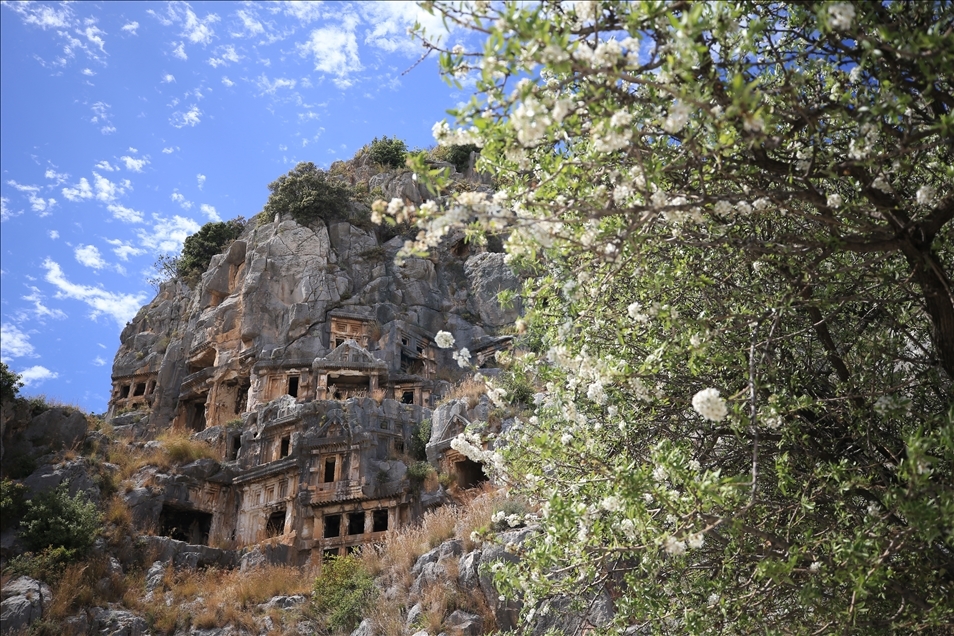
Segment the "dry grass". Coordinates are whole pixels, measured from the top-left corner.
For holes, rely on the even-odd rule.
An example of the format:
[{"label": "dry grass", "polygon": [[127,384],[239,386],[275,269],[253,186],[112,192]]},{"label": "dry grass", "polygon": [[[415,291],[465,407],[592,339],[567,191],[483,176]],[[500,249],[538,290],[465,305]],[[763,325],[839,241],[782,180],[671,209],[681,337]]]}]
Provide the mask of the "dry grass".
[{"label": "dry grass", "polygon": [[437,634],[446,615],[459,607],[478,613],[484,618],[485,626],[493,625],[493,614],[479,589],[472,591],[458,590],[456,583],[458,562],[454,559],[444,560],[443,565],[449,581],[425,588],[420,599],[411,599],[410,590],[413,580],[410,571],[417,559],[426,552],[449,539],[459,538],[467,552],[476,547],[470,538],[472,531],[489,526],[492,513],[507,495],[486,483],[482,488],[467,490],[459,494],[455,505],[448,505],[425,514],[421,522],[389,533],[384,544],[365,548],[361,552],[361,559],[365,568],[374,575],[386,577],[383,587],[398,587],[398,598],[385,599],[380,595],[368,615],[379,634],[398,634],[403,632],[402,611],[415,601],[420,600],[424,611],[425,629]]},{"label": "dry grass", "polygon": [[205,442],[193,440],[186,431],[168,430],[156,438],[163,444],[163,448],[170,461],[177,464],[189,463],[201,459],[220,459],[213,448]]},{"label": "dry grass", "polygon": [[48,609],[50,619],[61,620],[74,614],[84,607],[101,606],[120,599],[126,593],[129,583],[128,578],[118,574],[110,574],[106,556],[99,556],[88,560],[67,565],[51,590],[53,598]]},{"label": "dry grass", "polygon": [[468,409],[476,406],[481,396],[486,394],[487,390],[485,383],[468,377],[453,387],[447,395],[442,399],[442,403],[446,403],[458,399],[467,399]]},{"label": "dry grass", "polygon": [[[309,595],[315,576],[314,570],[279,566],[272,566],[243,573],[237,570],[225,571],[213,569],[198,571],[176,571],[170,566],[166,570],[161,587],[155,591],[151,600],[146,601],[141,588],[135,593],[125,595],[126,604],[147,616],[154,631],[167,634],[177,630],[192,627],[203,629],[228,626],[254,633],[260,631],[257,622],[265,613],[259,606],[275,596]],[[285,612],[269,612],[274,623],[281,625],[285,620]],[[167,604],[167,596],[171,597],[171,603]]]},{"label": "dry grass", "polygon": [[117,441],[109,446],[106,457],[107,461],[119,466],[119,480],[127,480],[145,466],[153,466],[167,470],[175,466],[205,458],[220,460],[215,450],[205,442],[191,439],[187,432],[170,430],[161,434],[157,439],[162,444],[161,448],[144,449],[129,443]]}]

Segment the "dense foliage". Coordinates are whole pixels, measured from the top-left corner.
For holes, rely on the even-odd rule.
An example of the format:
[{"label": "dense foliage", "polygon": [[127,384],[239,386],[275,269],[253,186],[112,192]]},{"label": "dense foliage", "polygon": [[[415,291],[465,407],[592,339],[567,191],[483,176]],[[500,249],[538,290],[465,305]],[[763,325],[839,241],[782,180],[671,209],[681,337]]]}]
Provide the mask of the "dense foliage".
[{"label": "dense foliage", "polygon": [[471,154],[474,152],[480,153],[480,147],[475,144],[469,143],[459,145],[455,144],[440,146],[435,149],[433,153],[436,158],[453,164],[458,172],[464,173],[469,166]]},{"label": "dense foliage", "polygon": [[325,560],[320,574],[315,580],[312,601],[315,611],[323,617],[328,627],[333,630],[350,630],[356,627],[369,604],[374,587],[373,578],[364,568],[360,559],[351,554],[341,557],[333,557]]},{"label": "dense foliage", "polygon": [[220,254],[224,248],[236,239],[241,233],[245,225],[244,219],[238,218],[225,222],[210,222],[203,225],[198,232],[187,237],[184,242],[182,252],[175,264],[178,275],[185,278],[196,278],[206,271],[213,256]]},{"label": "dense foliage", "polygon": [[[523,597],[526,621],[556,598],[575,599],[582,608],[598,594],[613,599],[614,615],[605,634],[636,626],[650,633],[943,633],[954,621],[954,307],[951,274],[954,264],[954,94],[952,90],[954,7],[949,3],[583,2],[424,4],[485,39],[482,51],[458,46],[441,54],[450,77],[474,76],[479,95],[455,114],[463,129],[437,124],[434,133],[441,143],[482,145],[480,169],[493,173],[501,188],[493,197],[465,191],[443,206],[375,203],[376,213],[416,219],[423,235],[405,252],[423,254],[454,228],[507,233],[508,260],[530,273],[524,354],[515,357],[514,371],[538,385],[533,407],[491,453],[465,435],[453,447],[483,461],[545,512],[540,532],[501,576],[508,595]],[[413,165],[423,183],[439,177],[421,161]]]},{"label": "dense foliage", "polygon": [[64,482],[55,488],[32,498],[26,504],[26,510],[20,525],[20,537],[27,549],[36,552],[41,552],[45,550],[62,548],[67,559],[82,557],[92,545],[101,527],[101,516],[94,502],[89,501],[84,492],[80,491],[74,496],[69,495],[69,482]]},{"label": "dense foliage", "polygon": [[264,213],[269,220],[279,215],[289,215],[299,223],[306,225],[322,220],[342,219],[348,217],[350,189],[335,179],[329,178],[328,174],[309,162],[301,162],[293,169],[268,185],[271,193],[264,209]]},{"label": "dense foliage", "polygon": [[5,363],[0,362],[0,404],[6,404],[15,400],[18,396],[19,390],[22,386],[21,376],[12,371]]},{"label": "dense foliage", "polygon": [[401,168],[405,166],[405,159],[407,155],[407,147],[405,142],[397,137],[391,138],[385,137],[379,139],[375,136],[368,149],[369,155],[372,161],[387,167],[396,168]]}]

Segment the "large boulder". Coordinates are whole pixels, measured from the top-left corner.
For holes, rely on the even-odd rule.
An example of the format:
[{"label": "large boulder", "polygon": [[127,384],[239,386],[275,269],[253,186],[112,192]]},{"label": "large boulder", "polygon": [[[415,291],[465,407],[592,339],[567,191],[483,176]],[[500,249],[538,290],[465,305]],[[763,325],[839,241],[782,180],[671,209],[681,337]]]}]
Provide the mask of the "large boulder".
[{"label": "large boulder", "polygon": [[2,603],[0,603],[0,632],[7,634],[15,633],[25,628],[43,616],[52,600],[52,595],[48,585],[26,576],[22,576],[4,585],[2,591]]}]

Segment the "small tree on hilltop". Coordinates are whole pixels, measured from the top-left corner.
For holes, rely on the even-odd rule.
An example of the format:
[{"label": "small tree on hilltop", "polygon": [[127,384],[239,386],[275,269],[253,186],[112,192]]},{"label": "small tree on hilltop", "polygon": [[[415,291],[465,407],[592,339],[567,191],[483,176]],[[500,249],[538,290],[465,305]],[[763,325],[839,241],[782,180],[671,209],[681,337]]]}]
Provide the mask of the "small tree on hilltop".
[{"label": "small tree on hilltop", "polygon": [[300,224],[307,225],[319,220],[347,219],[350,189],[318,168],[312,162],[301,162],[293,169],[267,186],[271,192],[263,211],[270,220],[277,215],[289,215]]},{"label": "small tree on hilltop", "polygon": [[[198,231],[185,239],[181,255],[177,260],[170,261],[175,265],[178,275],[188,279],[197,278],[206,271],[213,256],[221,253],[225,247],[235,240],[241,233],[245,225],[244,219],[238,218],[225,222],[208,222]],[[166,264],[161,258],[157,263],[157,268]]]},{"label": "small tree on hilltop", "polygon": [[371,142],[369,149],[369,156],[374,162],[388,167],[397,168],[404,167],[407,153],[407,148],[405,142],[397,137],[391,138],[385,136],[379,140],[377,137]]}]

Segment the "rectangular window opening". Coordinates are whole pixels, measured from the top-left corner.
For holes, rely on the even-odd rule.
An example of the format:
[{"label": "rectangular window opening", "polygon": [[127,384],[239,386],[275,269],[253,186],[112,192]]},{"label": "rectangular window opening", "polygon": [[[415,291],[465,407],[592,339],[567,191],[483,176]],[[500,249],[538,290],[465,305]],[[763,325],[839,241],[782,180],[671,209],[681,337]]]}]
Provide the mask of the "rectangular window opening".
[{"label": "rectangular window opening", "polygon": [[348,535],[356,535],[364,533],[365,515],[364,511],[354,512],[348,514]]},{"label": "rectangular window opening", "polygon": [[335,458],[330,458],[325,460],[323,483],[330,483],[335,481],[335,467],[336,462]]},{"label": "rectangular window opening", "polygon": [[120,399],[124,399],[129,397],[130,389],[130,385],[124,385],[120,387],[120,396],[119,394]]},{"label": "rectangular window opening", "polygon": [[388,523],[389,515],[387,509],[373,511],[372,516],[373,527],[372,532],[382,532],[388,530]]},{"label": "rectangular window opening", "polygon": [[135,396],[143,396],[145,393],[146,384],[144,382],[140,383],[136,383],[135,388],[133,394]]},{"label": "rectangular window opening", "polygon": [[293,397],[298,397],[299,388],[299,384],[300,376],[290,376],[288,379],[288,385],[287,394]]},{"label": "rectangular window opening", "polygon": [[414,404],[414,391],[405,391],[402,393],[401,402],[404,404]]},{"label": "rectangular window opening", "polygon": [[339,551],[336,547],[335,549],[326,549],[322,552],[322,556],[323,560],[327,560],[339,557]]},{"label": "rectangular window opening", "polygon": [[280,509],[270,514],[267,520],[266,527],[266,535],[269,537],[274,537],[282,535],[285,533],[285,529],[286,509]]},{"label": "rectangular window opening", "polygon": [[341,526],[341,515],[326,515],[324,518],[324,527],[323,538],[335,538],[340,536]]},{"label": "rectangular window opening", "polygon": [[241,437],[237,435],[232,438],[230,451],[228,459],[232,461],[237,459],[239,452],[241,448]]},{"label": "rectangular window opening", "polygon": [[286,436],[281,439],[280,454],[280,458],[287,457],[290,453],[290,437]]}]

